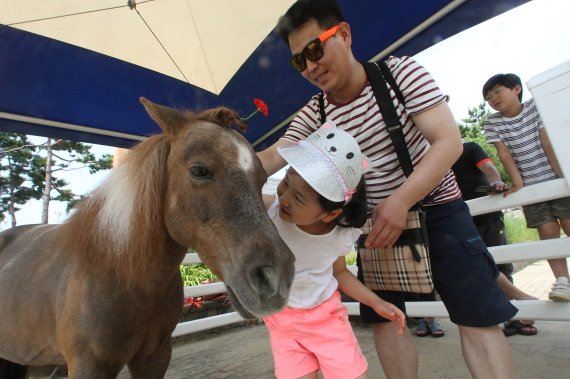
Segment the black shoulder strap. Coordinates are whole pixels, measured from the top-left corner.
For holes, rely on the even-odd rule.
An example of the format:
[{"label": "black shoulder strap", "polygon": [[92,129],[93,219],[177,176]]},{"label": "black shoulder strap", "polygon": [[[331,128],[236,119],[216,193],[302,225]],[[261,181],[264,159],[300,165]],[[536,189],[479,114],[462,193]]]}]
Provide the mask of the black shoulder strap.
[{"label": "black shoulder strap", "polygon": [[320,120],[322,126],[326,121],[326,115],[324,107],[324,92],[320,92],[318,101],[319,101]]},{"label": "black shoulder strap", "polygon": [[[413,166],[404,137],[401,123],[394,106],[385,79],[381,70],[381,66],[385,66],[389,74],[388,68],[382,60],[379,65],[371,62],[362,62],[368,78],[370,82],[379,107],[385,123],[404,173],[408,177],[413,171]],[[398,88],[395,84],[392,74],[390,74],[391,81],[394,81],[393,88]]]},{"label": "black shoulder strap", "polygon": [[397,97],[400,102],[401,103],[405,105],[405,101],[403,96],[392,74],[385,61],[383,60],[379,60],[381,61],[375,62],[381,70],[384,77],[394,91]]}]

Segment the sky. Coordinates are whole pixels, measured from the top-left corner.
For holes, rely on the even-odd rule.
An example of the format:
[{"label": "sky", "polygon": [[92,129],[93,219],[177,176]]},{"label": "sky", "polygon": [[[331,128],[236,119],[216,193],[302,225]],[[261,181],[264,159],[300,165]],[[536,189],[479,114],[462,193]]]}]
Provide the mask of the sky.
[{"label": "sky", "polygon": [[[415,58],[428,69],[444,93],[450,95],[450,106],[456,120],[460,121],[467,116],[469,108],[479,105],[482,100],[481,87],[488,78],[495,74],[513,72],[520,76],[524,84],[523,101],[532,96],[525,83],[533,77],[570,59],[570,23],[568,19],[570,12],[570,0],[534,0],[499,16],[464,31],[416,55]],[[65,177],[76,194],[83,194],[93,190],[108,176],[108,172],[91,175],[86,171],[76,170]],[[30,201],[16,215],[18,225],[37,223],[41,222],[41,205],[39,201]],[[49,223],[62,223],[66,219],[65,206],[53,201],[50,205]],[[94,145],[93,151],[97,154],[114,154],[114,149],[106,146]],[[0,230],[11,226],[5,222],[0,225]]]}]

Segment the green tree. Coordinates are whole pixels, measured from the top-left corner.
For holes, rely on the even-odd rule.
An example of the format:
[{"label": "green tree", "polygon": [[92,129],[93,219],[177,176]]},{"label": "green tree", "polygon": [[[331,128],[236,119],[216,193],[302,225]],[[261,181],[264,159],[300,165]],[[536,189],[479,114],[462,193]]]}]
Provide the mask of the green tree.
[{"label": "green tree", "polygon": [[4,221],[8,213],[12,227],[16,225],[16,212],[20,210],[22,205],[32,199],[41,199],[43,182],[38,168],[41,167],[41,160],[35,153],[35,146],[30,142],[26,136],[22,134],[0,133],[0,193],[1,197],[0,206],[0,221]]},{"label": "green tree", "polygon": [[78,196],[65,187],[70,183],[61,178],[60,174],[67,171],[86,169],[91,173],[112,168],[112,155],[106,154],[98,158],[91,151],[92,145],[77,142],[47,138],[45,143],[37,144],[32,144],[25,135],[17,135],[10,133],[0,133],[0,148],[3,149],[1,178],[2,182],[2,220],[7,211],[12,217],[12,227],[16,226],[15,212],[30,199],[42,199],[42,223],[48,223],[48,216],[49,204],[53,200],[67,203],[67,212],[84,196]]},{"label": "green tree", "polygon": [[486,144],[483,127],[487,117],[491,113],[484,101],[475,107],[471,107],[468,111],[468,117],[464,118],[458,125],[460,129],[461,136],[465,142],[476,142],[483,148],[489,157],[490,157],[501,176],[502,181],[509,185],[511,184],[510,178],[503,166],[499,158],[495,147],[487,143]]}]

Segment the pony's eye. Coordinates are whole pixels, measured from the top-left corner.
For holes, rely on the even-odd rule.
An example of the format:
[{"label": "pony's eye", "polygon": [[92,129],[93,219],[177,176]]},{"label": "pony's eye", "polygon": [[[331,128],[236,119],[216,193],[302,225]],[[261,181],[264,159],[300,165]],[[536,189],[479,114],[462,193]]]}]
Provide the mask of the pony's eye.
[{"label": "pony's eye", "polygon": [[195,165],[195,166],[190,167],[189,173],[194,179],[203,180],[212,179],[213,175],[211,171],[207,168],[203,166],[199,165]]}]

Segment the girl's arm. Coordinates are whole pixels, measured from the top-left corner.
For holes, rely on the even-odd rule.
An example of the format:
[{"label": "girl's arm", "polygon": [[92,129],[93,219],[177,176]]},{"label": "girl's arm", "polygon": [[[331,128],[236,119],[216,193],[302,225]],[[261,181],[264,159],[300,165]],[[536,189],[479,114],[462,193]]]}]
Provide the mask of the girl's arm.
[{"label": "girl's arm", "polygon": [[402,336],[406,322],[406,318],[404,314],[399,308],[392,304],[385,301],[380,298],[365,286],[347,269],[345,258],[346,257],[342,256],[337,259],[333,265],[333,273],[339,284],[339,289],[347,295],[356,300],[373,308],[376,313],[396,323],[399,327],[398,334]]},{"label": "girl's arm", "polygon": [[501,141],[493,143],[497,151],[499,157],[501,161],[512,181],[512,185],[504,194],[505,198],[509,194],[517,191],[524,186],[522,178],[514,160],[509,150],[505,144]]}]

